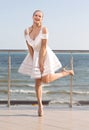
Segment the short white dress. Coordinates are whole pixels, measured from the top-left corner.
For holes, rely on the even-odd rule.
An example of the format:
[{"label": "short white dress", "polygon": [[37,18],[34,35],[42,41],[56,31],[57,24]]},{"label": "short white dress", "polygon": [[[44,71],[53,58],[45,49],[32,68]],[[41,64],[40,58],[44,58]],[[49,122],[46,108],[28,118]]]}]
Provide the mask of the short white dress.
[{"label": "short white dress", "polygon": [[29,45],[30,43],[30,47],[31,45],[34,51],[33,59],[31,56],[29,51],[27,55],[21,64],[19,68],[18,72],[25,75],[31,76],[31,78],[41,78],[41,77],[46,75],[48,74],[52,74],[56,72],[56,71],[62,67],[62,65],[60,61],[58,59],[54,52],[50,49],[48,45],[47,44],[46,51],[46,55],[44,63],[44,70],[42,74],[41,73],[39,67],[39,53],[41,46],[42,42],[40,41],[43,39],[48,39],[48,34],[42,34],[42,29],[41,29],[38,35],[35,39],[36,40],[32,40],[29,35],[30,34],[25,35],[27,36],[25,37],[28,42]]}]

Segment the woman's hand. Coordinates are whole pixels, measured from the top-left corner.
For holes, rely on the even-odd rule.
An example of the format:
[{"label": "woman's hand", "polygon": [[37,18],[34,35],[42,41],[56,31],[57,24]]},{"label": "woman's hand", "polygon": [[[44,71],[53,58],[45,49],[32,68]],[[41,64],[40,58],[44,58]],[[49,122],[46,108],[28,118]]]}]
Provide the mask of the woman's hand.
[{"label": "woman's hand", "polygon": [[44,64],[43,63],[39,63],[39,67],[41,74],[43,73],[44,69]]}]

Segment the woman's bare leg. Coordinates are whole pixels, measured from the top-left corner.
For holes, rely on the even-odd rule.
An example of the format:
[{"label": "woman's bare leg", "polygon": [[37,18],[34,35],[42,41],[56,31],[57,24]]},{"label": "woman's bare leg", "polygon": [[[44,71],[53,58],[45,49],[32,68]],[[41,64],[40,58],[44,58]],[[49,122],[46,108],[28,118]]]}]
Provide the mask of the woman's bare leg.
[{"label": "woman's bare leg", "polygon": [[42,116],[43,115],[43,111],[42,98],[42,92],[41,79],[36,79],[35,82],[36,96],[37,96],[38,104],[38,116]]},{"label": "woman's bare leg", "polygon": [[74,73],[73,70],[64,70],[58,73],[50,74],[49,74],[45,76],[42,77],[42,82],[47,83],[54,81],[60,78],[65,77],[69,75],[72,75],[73,77]]}]

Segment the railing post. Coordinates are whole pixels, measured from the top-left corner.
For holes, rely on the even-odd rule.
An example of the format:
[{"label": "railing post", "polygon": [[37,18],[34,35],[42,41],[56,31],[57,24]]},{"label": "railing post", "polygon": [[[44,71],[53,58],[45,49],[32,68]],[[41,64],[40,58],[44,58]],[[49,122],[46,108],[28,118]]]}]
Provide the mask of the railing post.
[{"label": "railing post", "polygon": [[[73,89],[72,91],[73,84],[72,86],[73,79],[73,76],[70,76],[70,107],[72,107],[72,98],[73,94],[72,93]],[[70,63],[71,69],[73,69],[73,57],[71,53],[71,56]]]},{"label": "railing post", "polygon": [[11,61],[10,52],[8,52],[8,107],[10,107],[10,81],[11,83],[10,79],[11,67]]}]

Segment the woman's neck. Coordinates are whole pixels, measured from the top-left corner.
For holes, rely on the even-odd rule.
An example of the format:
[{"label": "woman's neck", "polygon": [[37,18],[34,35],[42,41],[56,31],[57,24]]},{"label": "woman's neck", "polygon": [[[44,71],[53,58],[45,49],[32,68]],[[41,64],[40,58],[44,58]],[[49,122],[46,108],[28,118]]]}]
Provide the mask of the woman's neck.
[{"label": "woman's neck", "polygon": [[33,26],[32,24],[33,28],[39,28],[43,25],[41,25],[34,23],[33,22]]}]

